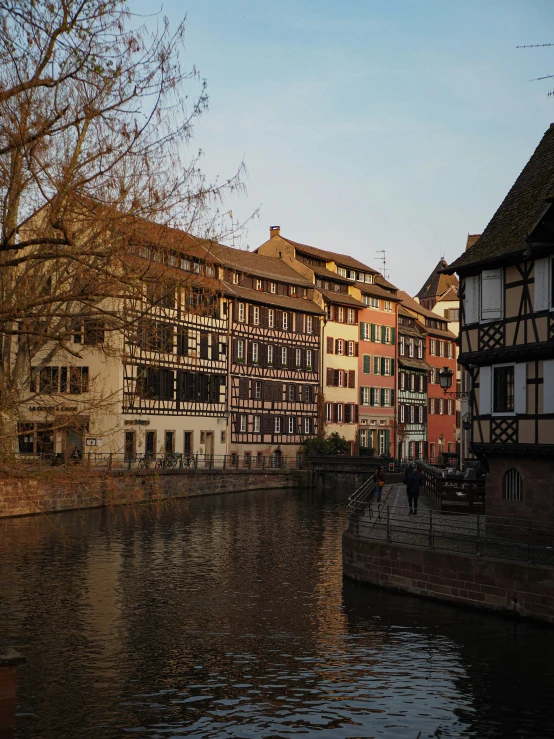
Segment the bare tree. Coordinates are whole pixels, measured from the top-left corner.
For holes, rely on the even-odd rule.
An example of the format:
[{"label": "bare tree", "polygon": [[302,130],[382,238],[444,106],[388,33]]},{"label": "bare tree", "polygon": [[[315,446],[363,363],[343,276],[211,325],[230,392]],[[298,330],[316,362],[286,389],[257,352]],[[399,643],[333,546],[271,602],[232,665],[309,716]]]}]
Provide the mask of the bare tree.
[{"label": "bare tree", "polygon": [[[166,281],[158,263],[154,272],[146,259],[132,259],[136,244],[145,243],[164,250],[166,226],[178,224],[182,230],[213,238],[217,204],[225,192],[240,188],[242,168],[224,182],[207,183],[198,166],[198,156],[187,153],[194,125],[207,106],[206,88],[195,69],[183,72],[180,61],[185,31],[184,21],[172,33],[165,19],[151,32],[129,13],[125,0],[0,0],[0,204],[2,224],[0,240],[0,440],[8,450],[12,449],[15,426],[22,404],[41,394],[53,395],[49,383],[35,380],[58,351],[79,358],[80,347],[72,341],[77,330],[119,332],[128,322],[120,302],[140,296],[145,278]],[[182,249],[191,247],[184,233]],[[187,92],[192,85],[194,93],[189,104]]]}]

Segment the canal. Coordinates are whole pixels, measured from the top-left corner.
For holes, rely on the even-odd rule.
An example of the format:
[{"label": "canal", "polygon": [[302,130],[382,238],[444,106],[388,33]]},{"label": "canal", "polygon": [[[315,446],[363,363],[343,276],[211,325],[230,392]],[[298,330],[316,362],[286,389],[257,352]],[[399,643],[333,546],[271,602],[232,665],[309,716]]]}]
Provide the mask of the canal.
[{"label": "canal", "polygon": [[0,521],[0,644],[9,644],[27,656],[28,664],[19,670],[17,736],[63,739],[133,736],[164,739],[180,737],[315,737],[326,739],[439,737],[554,737],[554,631],[538,625],[511,622],[495,616],[343,583],[341,569],[341,534],[345,526],[344,494],[272,490],[177,502],[161,509],[144,506],[61,514],[50,519],[38,517]]}]

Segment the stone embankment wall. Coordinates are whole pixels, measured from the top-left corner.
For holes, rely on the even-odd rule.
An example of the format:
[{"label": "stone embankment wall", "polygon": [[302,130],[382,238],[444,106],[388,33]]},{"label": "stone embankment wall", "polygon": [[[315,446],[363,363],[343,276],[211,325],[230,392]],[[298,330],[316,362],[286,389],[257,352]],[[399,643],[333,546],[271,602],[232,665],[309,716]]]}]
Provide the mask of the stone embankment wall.
[{"label": "stone embankment wall", "polygon": [[409,545],[388,543],[375,540],[361,539],[345,531],[343,538],[343,570],[345,577],[359,582],[460,604],[532,618],[554,624],[554,568],[529,564],[434,550]]},{"label": "stone embankment wall", "polygon": [[0,478],[0,517],[18,516],[137,503],[155,502],[177,498],[275,488],[287,488],[300,486],[308,484],[308,473],[301,470],[268,470],[264,471],[234,470],[223,471],[217,470],[164,470],[160,471],[146,470],[131,472],[114,472],[109,475],[96,475],[76,470],[70,474],[61,473],[45,475],[44,479],[12,479]]}]

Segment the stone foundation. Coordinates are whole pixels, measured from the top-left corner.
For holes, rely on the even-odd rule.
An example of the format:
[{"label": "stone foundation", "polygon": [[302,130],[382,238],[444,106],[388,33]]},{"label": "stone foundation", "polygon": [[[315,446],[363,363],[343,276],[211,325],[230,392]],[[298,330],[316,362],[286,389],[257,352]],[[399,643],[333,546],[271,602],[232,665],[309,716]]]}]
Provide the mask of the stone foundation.
[{"label": "stone foundation", "polygon": [[[487,460],[489,465],[489,471],[486,477],[485,490],[487,514],[491,516],[499,516],[517,519],[534,520],[554,524],[554,460],[518,457],[489,456]],[[503,478],[507,470],[512,468],[520,473],[523,482],[522,501],[503,500]]]},{"label": "stone foundation", "polygon": [[413,546],[358,538],[345,531],[343,538],[343,572],[345,577],[359,582],[400,591],[412,594],[538,620],[554,624],[554,569],[549,567],[441,551]]},{"label": "stone foundation", "polygon": [[301,470],[268,470],[264,471],[232,470],[164,470],[160,471],[142,470],[131,472],[115,472],[110,475],[96,475],[76,470],[69,475],[58,472],[46,473],[44,479],[0,479],[0,518],[45,513],[167,500],[177,498],[274,488],[288,488],[308,485],[308,473]]}]

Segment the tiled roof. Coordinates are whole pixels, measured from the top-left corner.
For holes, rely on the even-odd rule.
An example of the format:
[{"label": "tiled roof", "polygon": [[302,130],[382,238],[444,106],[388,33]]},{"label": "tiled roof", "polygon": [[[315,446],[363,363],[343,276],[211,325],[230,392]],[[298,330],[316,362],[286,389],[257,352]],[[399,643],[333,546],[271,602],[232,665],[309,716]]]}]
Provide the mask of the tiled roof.
[{"label": "tiled roof", "polygon": [[316,288],[328,302],[338,304],[362,308],[366,307],[364,303],[347,294],[324,290],[320,288]]},{"label": "tiled roof", "polygon": [[396,294],[398,288],[391,283],[387,280],[378,272],[375,277],[376,283],[380,286],[386,289],[394,291]]},{"label": "tiled roof", "polygon": [[432,311],[425,308],[411,297],[405,291],[399,291],[398,296],[402,301],[402,305],[408,310],[438,321],[442,321],[446,324],[448,321]]},{"label": "tiled roof", "polygon": [[409,358],[399,356],[398,361],[401,366],[412,369],[416,369],[426,371],[430,371],[432,368],[428,363],[421,359]]},{"label": "tiled roof", "polygon": [[444,293],[438,297],[437,302],[446,301],[458,301],[458,287],[452,286]]},{"label": "tiled roof", "polygon": [[337,273],[332,271],[325,268],[310,264],[306,266],[313,270],[316,275],[343,283],[348,283],[352,284],[354,282],[347,278],[343,277]]},{"label": "tiled roof", "polygon": [[324,315],[324,310],[313,301],[306,299],[280,295],[259,291],[224,282],[223,287],[224,293],[229,297],[237,297],[255,303],[267,305],[271,305],[301,312]]},{"label": "tiled roof", "polygon": [[293,246],[300,252],[311,256],[318,257],[326,261],[334,261],[339,265],[358,270],[375,274],[378,271],[366,265],[350,256],[314,247],[294,241],[285,237],[280,234],[280,238],[286,241]]},{"label": "tiled roof", "polygon": [[466,246],[466,250],[473,246],[478,240],[481,236],[481,234],[474,234],[472,235],[468,234],[467,239]]},{"label": "tiled roof", "polygon": [[423,286],[417,294],[417,297],[421,299],[430,298],[436,298],[444,293],[452,287],[458,287],[458,280],[456,276],[444,274],[440,272],[449,265],[444,259],[441,259]]},{"label": "tiled roof", "polygon": [[448,266],[447,271],[453,272],[480,262],[489,261],[512,254],[523,253],[527,246],[526,237],[538,221],[552,197],[554,178],[554,124],[544,134],[538,146],[479,239],[456,260]]},{"label": "tiled roof", "polygon": [[355,287],[359,289],[361,292],[371,296],[380,298],[394,302],[400,302],[401,300],[398,296],[394,295],[388,291],[376,284],[373,284],[358,282],[353,283]]}]

